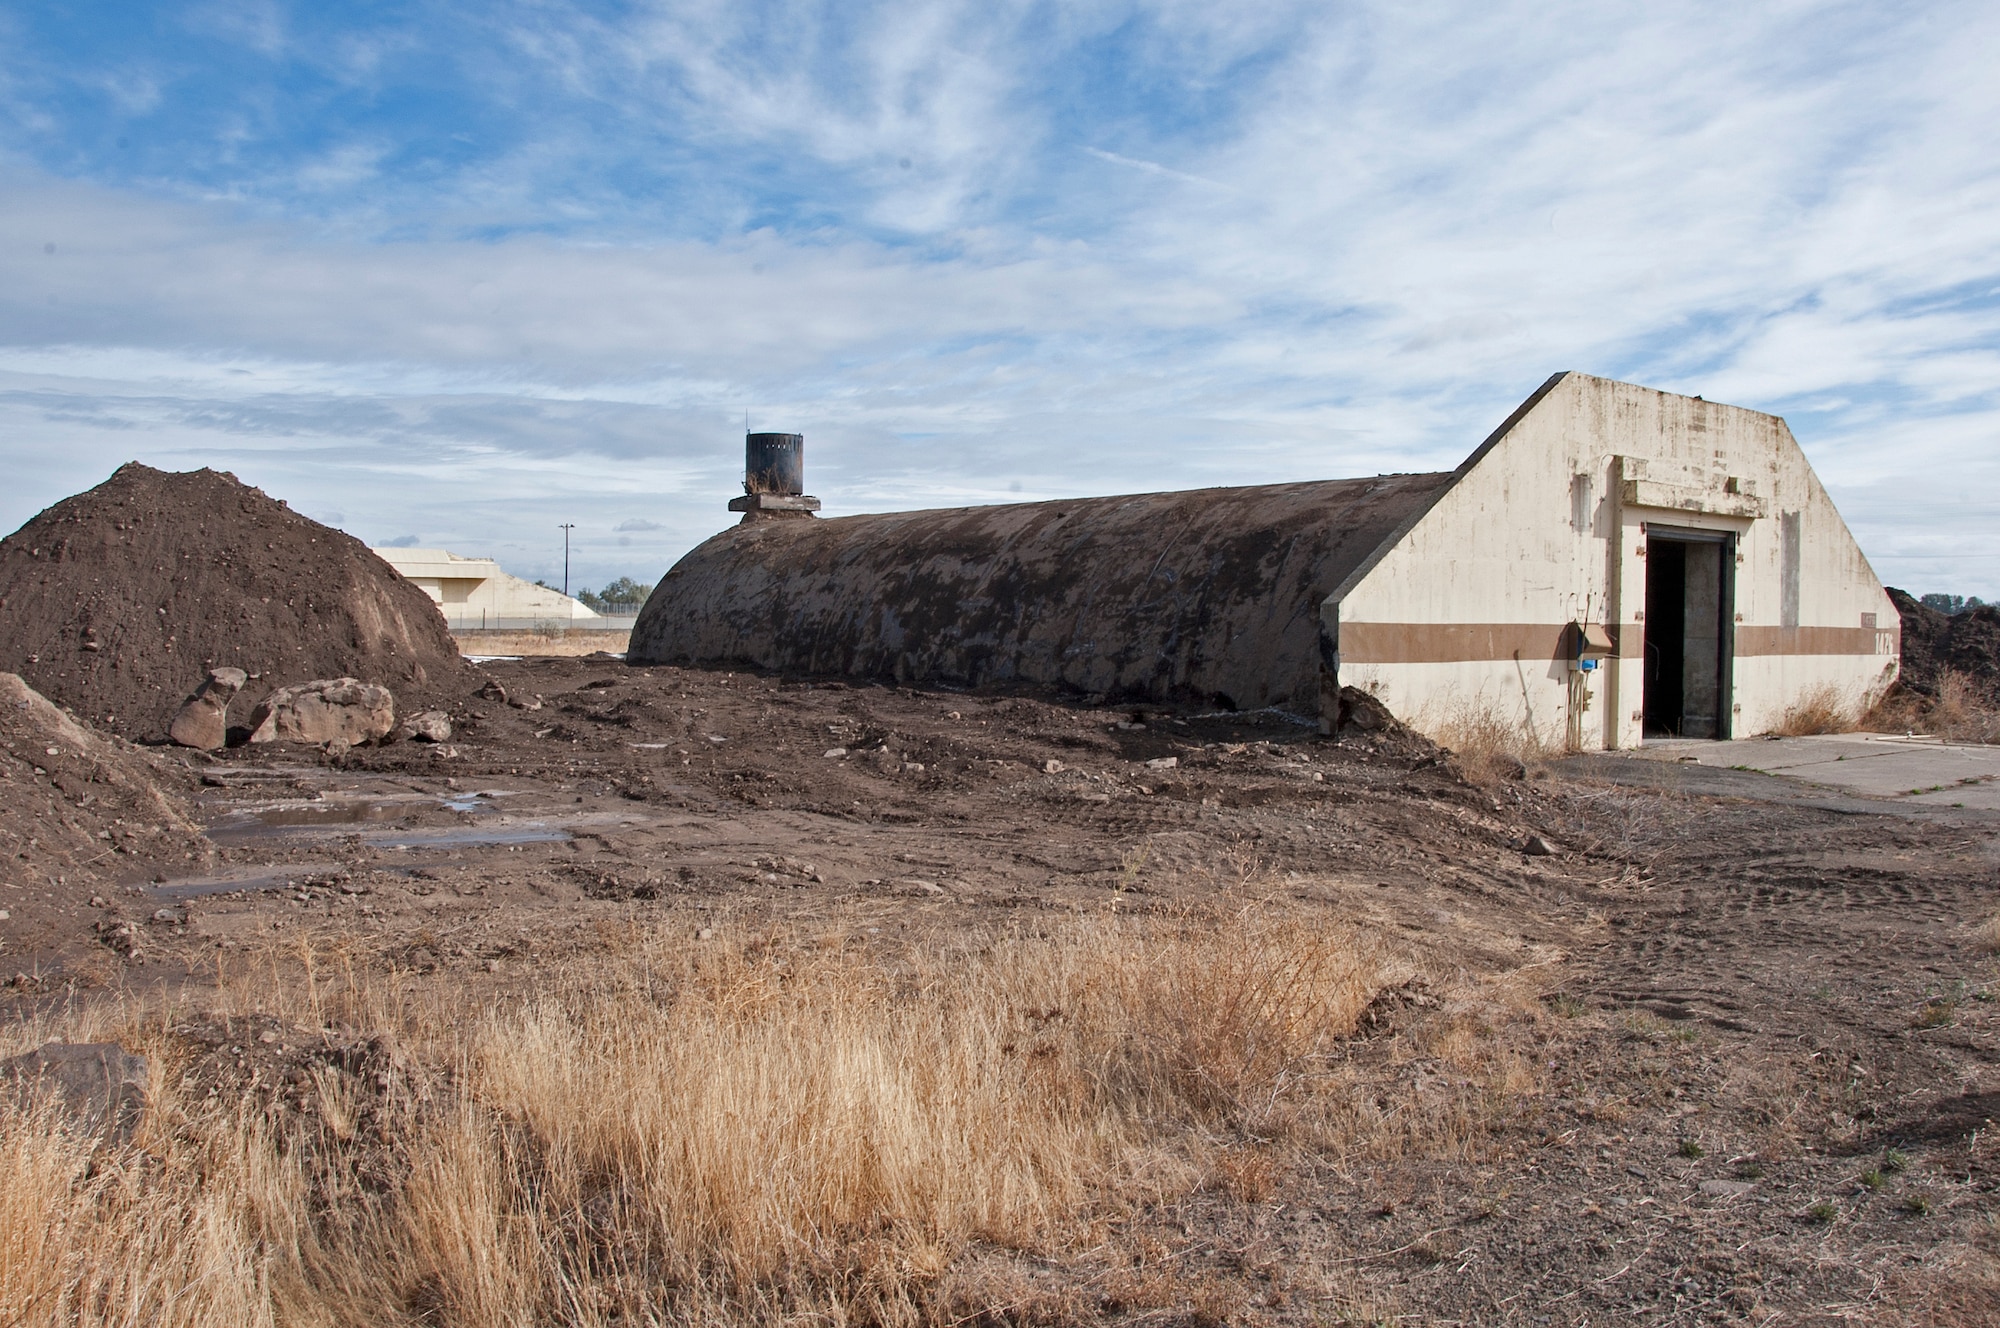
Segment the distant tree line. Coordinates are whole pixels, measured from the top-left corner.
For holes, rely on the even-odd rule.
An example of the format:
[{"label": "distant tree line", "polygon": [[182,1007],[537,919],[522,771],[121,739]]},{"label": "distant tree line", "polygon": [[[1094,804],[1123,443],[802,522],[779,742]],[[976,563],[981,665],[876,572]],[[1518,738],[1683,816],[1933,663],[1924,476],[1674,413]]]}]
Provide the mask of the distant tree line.
[{"label": "distant tree line", "polygon": [[1919,602],[1926,606],[1950,615],[1955,615],[1962,612],[1984,606],[1984,602],[1977,596],[1968,596],[1940,593],[1929,593],[1921,596]]},{"label": "distant tree line", "polygon": [[612,614],[635,613],[650,595],[653,587],[649,584],[639,582],[628,576],[622,576],[594,592],[587,588],[579,590],[577,598],[593,611]]}]

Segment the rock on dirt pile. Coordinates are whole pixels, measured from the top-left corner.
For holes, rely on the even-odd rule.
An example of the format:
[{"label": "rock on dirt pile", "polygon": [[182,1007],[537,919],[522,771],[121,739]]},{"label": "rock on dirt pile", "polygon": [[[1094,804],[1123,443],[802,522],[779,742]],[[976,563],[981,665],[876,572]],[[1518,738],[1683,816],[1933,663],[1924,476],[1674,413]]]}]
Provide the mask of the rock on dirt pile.
[{"label": "rock on dirt pile", "polygon": [[1901,590],[1890,588],[1888,592],[1900,612],[1902,633],[1900,685],[1923,696],[1936,696],[1940,674],[1947,670],[1959,672],[1992,697],[2000,700],[2000,608],[1984,606],[1949,615],[1923,604]]},{"label": "rock on dirt pile", "polygon": [[172,474],[131,462],[99,486],[50,507],[0,543],[0,667],[18,672],[37,690],[103,727],[136,739],[158,739],[211,666],[242,668],[250,682],[231,707],[234,724],[274,687],[345,675],[392,688],[402,710],[446,688],[457,691],[466,668],[433,601],[352,537],[312,521],[230,475],[208,470]]}]

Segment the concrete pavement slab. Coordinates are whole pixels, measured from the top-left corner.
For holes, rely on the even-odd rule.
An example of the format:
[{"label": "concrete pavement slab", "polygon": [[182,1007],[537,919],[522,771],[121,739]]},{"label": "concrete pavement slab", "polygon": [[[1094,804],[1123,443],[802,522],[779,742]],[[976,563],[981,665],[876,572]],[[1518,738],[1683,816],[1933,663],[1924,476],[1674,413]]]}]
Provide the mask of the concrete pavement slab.
[{"label": "concrete pavement slab", "polygon": [[2000,810],[2000,747],[1947,743],[1921,736],[1877,734],[1841,734],[1786,738],[1760,738],[1734,741],[1654,740],[1632,754],[1637,758],[1766,773],[1866,797],[1943,806],[1958,806]]}]

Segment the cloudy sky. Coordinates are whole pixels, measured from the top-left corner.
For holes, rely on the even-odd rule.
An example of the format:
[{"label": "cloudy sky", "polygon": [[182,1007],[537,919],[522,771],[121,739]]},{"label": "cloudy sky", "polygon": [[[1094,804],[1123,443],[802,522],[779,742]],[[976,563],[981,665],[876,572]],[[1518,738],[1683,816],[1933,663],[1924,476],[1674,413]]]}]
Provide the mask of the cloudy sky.
[{"label": "cloudy sky", "polygon": [[809,487],[836,512],[1450,467],[1552,371],[1574,368],[1785,414],[1889,583],[2000,596],[2000,6],[1974,3],[1333,3],[760,3],[756,0],[66,3],[0,0],[0,529],[138,459],[159,467],[221,467],[358,536],[492,554],[525,576],[560,575],[562,521],[576,523],[576,583],[657,573],[729,519],[744,424],[807,434]]}]

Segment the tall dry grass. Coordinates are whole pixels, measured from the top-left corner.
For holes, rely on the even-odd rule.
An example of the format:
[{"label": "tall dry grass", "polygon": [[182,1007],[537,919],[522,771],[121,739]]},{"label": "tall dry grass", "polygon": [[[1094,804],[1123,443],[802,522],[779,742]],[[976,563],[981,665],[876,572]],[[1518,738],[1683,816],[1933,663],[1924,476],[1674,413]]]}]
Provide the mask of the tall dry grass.
[{"label": "tall dry grass", "polygon": [[1950,741],[1991,744],[2000,742],[2000,701],[1970,676],[1954,670],[1944,670],[1939,677],[1937,697],[1927,718],[1932,732]]},{"label": "tall dry grass", "polygon": [[[143,1132],[128,1148],[94,1148],[49,1111],[0,1105],[0,1321],[9,1325],[756,1322],[918,1323],[947,1316],[946,1271],[971,1246],[1054,1251],[1082,1224],[1206,1184],[1259,1188],[1270,1149],[1474,1151],[1499,1104],[1534,1087],[1527,1061],[1495,1037],[1488,1010],[1446,1009],[1409,1051],[1410,1092],[1387,1105],[1346,1054],[1359,1018],[1383,987],[1413,979],[1413,961],[1369,932],[1247,908],[1221,915],[1080,923],[1064,937],[1002,939],[968,955],[928,950],[888,962],[844,945],[759,937],[691,944],[678,935],[638,934],[619,959],[553,974],[534,998],[468,1007],[446,989],[388,989],[340,963],[291,961],[282,986],[221,985],[218,1005],[286,1002],[286,1018],[367,1021],[399,1045],[397,1074],[357,1080],[323,1068],[304,1114],[274,1113],[253,1095],[209,1097],[170,1069]],[[173,1060],[175,1008],[128,1032],[164,1063]]]},{"label": "tall dry grass", "polygon": [[1452,753],[1467,778],[1479,783],[1490,783],[1509,778],[1519,778],[1527,767],[1561,754],[1561,746],[1515,713],[1486,699],[1461,697],[1421,714],[1413,726]]},{"label": "tall dry grass", "polygon": [[1776,736],[1792,737],[1853,732],[1859,721],[1859,709],[1842,689],[1833,683],[1823,683],[1806,691],[1791,703],[1769,731]]},{"label": "tall dry grass", "polygon": [[1951,742],[2000,744],[2000,696],[1966,673],[1948,669],[1940,672],[1935,696],[1897,688],[1859,720],[1859,727],[1877,731],[1911,731],[1927,733]]},{"label": "tall dry grass", "polygon": [[309,1321],[286,1311],[288,1301],[323,1299],[315,1289],[305,1298],[297,1264],[309,1247],[300,1223],[308,1212],[307,1189],[298,1167],[253,1120],[211,1118],[179,1139],[108,1150],[72,1133],[65,1118],[45,1104],[0,1110],[0,1306],[0,1322],[8,1325],[265,1324]]}]

